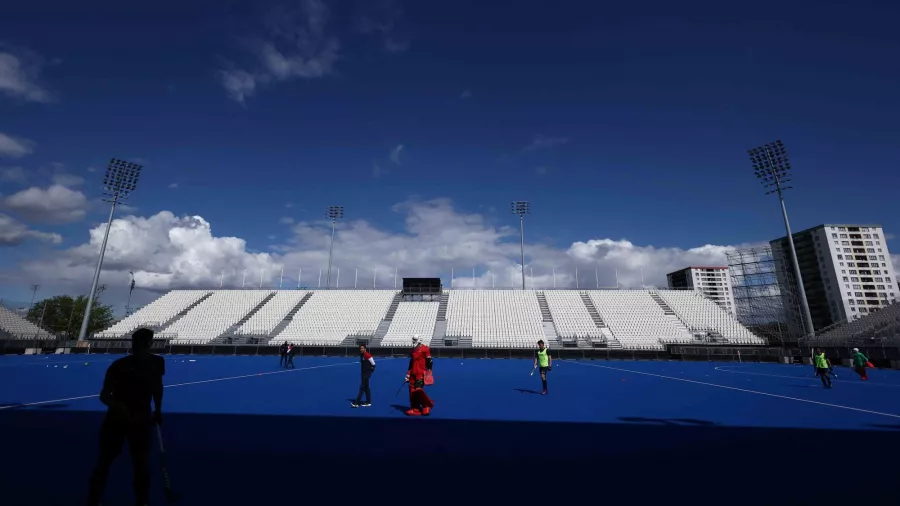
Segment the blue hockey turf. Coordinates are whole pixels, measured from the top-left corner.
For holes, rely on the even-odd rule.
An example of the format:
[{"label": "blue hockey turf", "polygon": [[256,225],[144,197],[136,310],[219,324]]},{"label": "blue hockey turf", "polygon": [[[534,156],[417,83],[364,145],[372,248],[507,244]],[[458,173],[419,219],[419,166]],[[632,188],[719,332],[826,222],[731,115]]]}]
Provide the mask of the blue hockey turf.
[{"label": "blue hockey turf", "polygon": [[[373,407],[351,409],[359,381],[359,362],[353,359],[297,357],[294,370],[280,369],[275,357],[168,356],[164,408],[169,465],[175,488],[184,495],[184,504],[271,504],[300,500],[355,500],[356,488],[368,489],[366,497],[397,501],[413,479],[425,479],[439,490],[434,502],[534,496],[535,478],[547,483],[554,498],[620,498],[638,502],[684,498],[694,504],[799,504],[810,499],[810,484],[827,482],[828,498],[838,502],[852,500],[864,478],[869,501],[895,493],[894,466],[880,463],[900,449],[900,373],[873,370],[867,383],[840,367],[832,390],[825,390],[809,366],[765,364],[591,361],[555,361],[547,396],[542,396],[539,375],[530,376],[531,361],[436,359],[435,385],[428,390],[436,404],[431,417],[410,419],[403,415],[408,399],[405,388],[397,395],[405,371],[406,359],[380,359],[372,381]],[[4,504],[83,504],[86,480],[96,455],[97,433],[105,409],[96,396],[107,366],[118,356],[105,355],[0,357],[0,427],[5,442],[0,473]],[[111,474],[107,504],[131,504],[130,465],[125,452]],[[161,505],[160,480],[155,477],[155,498]]]}]

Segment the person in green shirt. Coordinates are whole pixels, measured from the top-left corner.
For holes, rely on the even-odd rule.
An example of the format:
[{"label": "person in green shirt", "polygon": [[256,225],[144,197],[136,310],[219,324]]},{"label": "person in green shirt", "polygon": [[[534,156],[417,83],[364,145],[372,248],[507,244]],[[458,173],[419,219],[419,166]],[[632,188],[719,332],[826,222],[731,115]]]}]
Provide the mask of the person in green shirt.
[{"label": "person in green shirt", "polygon": [[545,344],[543,340],[538,340],[538,350],[536,351],[534,363],[534,368],[540,367],[540,375],[542,382],[542,395],[546,395],[548,393],[547,386],[547,372],[552,371],[552,358],[549,352],[549,349],[545,347]]},{"label": "person in green shirt", "polygon": [[825,388],[832,388],[832,382],[830,377],[831,363],[826,357],[824,352],[821,348],[817,348],[813,358],[816,375],[819,376]]},{"label": "person in green shirt", "polygon": [[858,348],[853,348],[853,353],[852,357],[854,369],[856,373],[860,375],[861,380],[866,381],[867,379],[867,372],[866,368],[869,360],[865,355],[860,352]]}]

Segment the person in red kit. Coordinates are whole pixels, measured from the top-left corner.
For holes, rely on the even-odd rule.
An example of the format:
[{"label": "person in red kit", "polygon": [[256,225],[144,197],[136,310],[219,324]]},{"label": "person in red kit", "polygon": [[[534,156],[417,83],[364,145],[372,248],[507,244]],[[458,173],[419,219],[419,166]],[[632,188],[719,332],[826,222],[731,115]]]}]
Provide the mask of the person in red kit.
[{"label": "person in red kit", "polygon": [[421,343],[419,335],[414,335],[412,339],[413,343],[413,348],[410,354],[410,359],[406,379],[409,385],[410,407],[405,414],[409,416],[428,416],[433,406],[433,401],[429,398],[424,389],[426,381],[426,375],[431,373],[433,363],[429,347]]}]

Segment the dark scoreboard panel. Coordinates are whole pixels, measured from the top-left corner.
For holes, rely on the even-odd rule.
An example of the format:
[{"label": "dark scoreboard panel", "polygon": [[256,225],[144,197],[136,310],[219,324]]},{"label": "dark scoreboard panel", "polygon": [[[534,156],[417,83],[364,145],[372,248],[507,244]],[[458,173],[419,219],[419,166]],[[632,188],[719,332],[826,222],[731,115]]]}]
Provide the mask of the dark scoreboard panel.
[{"label": "dark scoreboard panel", "polygon": [[420,294],[438,294],[442,293],[442,284],[440,278],[403,278],[403,293]]}]

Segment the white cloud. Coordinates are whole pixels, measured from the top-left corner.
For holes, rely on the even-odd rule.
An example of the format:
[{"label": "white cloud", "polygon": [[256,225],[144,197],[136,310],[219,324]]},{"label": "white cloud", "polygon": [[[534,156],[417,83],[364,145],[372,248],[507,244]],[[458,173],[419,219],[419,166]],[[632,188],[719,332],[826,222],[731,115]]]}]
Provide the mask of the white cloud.
[{"label": "white cloud", "polygon": [[285,203],[284,207],[289,209],[294,207],[294,203],[292,202],[287,202],[289,203]]},{"label": "white cloud", "polygon": [[21,167],[6,167],[1,169],[0,170],[0,182],[8,182],[22,184],[27,184],[27,176],[25,170]]},{"label": "white cloud", "polygon": [[[176,287],[217,287],[224,268],[226,286],[240,286],[244,268],[251,286],[257,286],[262,272],[265,286],[276,286],[281,267],[294,280],[302,268],[305,286],[316,286],[318,271],[327,269],[331,221],[299,222],[290,225],[291,239],[272,248],[273,253],[252,253],[242,238],[214,236],[212,226],[200,217],[176,217],[166,211],[150,217],[127,216],[113,221],[103,274],[109,278],[127,280],[128,269],[138,273],[138,286],[160,290]],[[456,288],[473,286],[472,270],[475,266],[475,283],[480,287],[501,286],[520,285],[518,224],[499,225],[482,215],[457,211],[448,199],[425,201],[410,201],[394,207],[406,224],[402,232],[389,231],[362,220],[338,222],[334,252],[334,268],[341,268],[341,286],[350,287],[356,268],[369,287],[376,268],[379,288],[390,288],[395,267],[400,277],[442,277],[447,286],[453,268]],[[557,287],[575,287],[575,268],[579,273],[579,286],[583,288],[615,286],[617,273],[620,285],[639,288],[642,268],[646,285],[665,285],[665,273],[690,265],[725,265],[728,246],[707,245],[689,249],[640,246],[626,240],[588,239],[562,247],[526,241],[526,270],[529,286],[552,287],[555,279]],[[31,261],[24,266],[30,279],[52,280],[59,277],[84,284],[90,280],[105,225],[92,228],[90,242],[64,252],[56,257]]]},{"label": "white cloud", "polygon": [[900,254],[891,254],[890,257],[895,275],[896,280],[900,281]]},{"label": "white cloud", "polygon": [[378,178],[382,176],[386,175],[390,172],[388,170],[380,166],[377,162],[373,162],[372,174],[374,178]]},{"label": "white cloud", "polygon": [[[214,237],[209,223],[197,216],[177,217],[166,210],[148,218],[129,216],[114,220],[111,227],[104,263],[104,283],[113,280],[127,282],[129,269],[134,271],[136,284],[143,289],[164,290],[175,287],[217,286],[224,268],[227,286],[240,286],[245,268],[249,285],[257,284],[262,270],[270,281],[281,265],[268,253],[249,253],[243,239],[232,237]],[[50,280],[58,279],[67,282],[83,283],[91,278],[106,227],[105,223],[90,230],[90,241],[51,259],[26,263],[23,267],[31,275]]]},{"label": "white cloud", "polygon": [[292,224],[295,222],[294,218],[290,217],[281,217],[279,221],[282,224]]},{"label": "white cloud", "polygon": [[230,98],[244,105],[246,99],[254,95],[257,87],[257,78],[253,75],[241,69],[230,69],[228,70],[220,70],[219,75],[222,84]]},{"label": "white cloud", "polygon": [[33,230],[9,216],[4,214],[0,214],[0,247],[15,246],[27,240],[35,240],[47,242],[54,244],[59,244],[63,241],[59,234],[51,233],[45,233]]},{"label": "white cloud", "polygon": [[390,157],[391,162],[397,165],[401,165],[401,155],[403,151],[405,146],[402,144],[400,144],[391,150]]},{"label": "white cloud", "polygon": [[50,102],[52,98],[51,93],[39,83],[41,71],[45,63],[40,56],[32,52],[24,50],[16,50],[15,54],[9,50],[0,52],[0,93],[14,99],[35,102]]},{"label": "white cloud", "polygon": [[63,223],[79,221],[84,218],[89,205],[88,201],[84,194],[61,185],[55,184],[47,188],[32,187],[4,198],[2,202],[4,207],[13,211],[28,221],[47,223]]},{"label": "white cloud", "polygon": [[536,135],[530,144],[524,147],[521,152],[525,153],[544,149],[548,149],[567,143],[569,138],[559,137],[550,137],[542,135]]},{"label": "white cloud", "polygon": [[331,12],[322,0],[301,0],[299,10],[294,11],[281,7],[274,10],[267,16],[266,23],[270,37],[266,40],[259,40],[252,44],[253,60],[252,71],[245,70],[233,64],[229,64],[227,69],[219,71],[220,79],[230,98],[242,104],[264,85],[298,79],[312,79],[324,77],[333,74],[341,44],[339,39],[330,35],[326,30]]},{"label": "white cloud", "polygon": [[460,98],[463,99],[468,99],[472,97],[472,93],[470,90],[466,89],[460,94]]},{"label": "white cloud", "polygon": [[546,175],[548,174],[548,170],[547,168],[543,166],[538,166],[540,167],[536,167],[534,171],[535,175],[542,176]]},{"label": "white cloud", "polygon": [[12,137],[0,132],[0,156],[4,156],[18,158],[32,153],[34,144],[32,141],[25,139]]},{"label": "white cloud", "polygon": [[67,187],[71,187],[83,185],[85,183],[85,179],[83,177],[73,174],[58,172],[52,176],[53,184]]},{"label": "white cloud", "polygon": [[176,182],[174,182],[170,184],[169,183],[168,188],[173,189],[177,189],[179,186],[180,185]]}]

